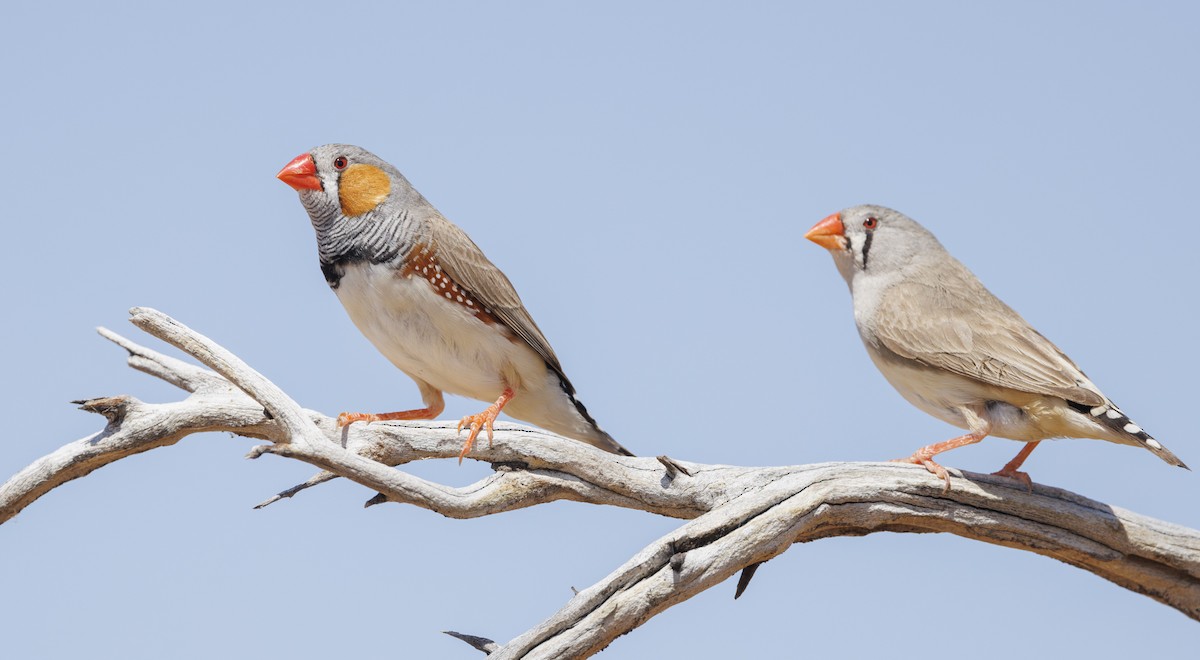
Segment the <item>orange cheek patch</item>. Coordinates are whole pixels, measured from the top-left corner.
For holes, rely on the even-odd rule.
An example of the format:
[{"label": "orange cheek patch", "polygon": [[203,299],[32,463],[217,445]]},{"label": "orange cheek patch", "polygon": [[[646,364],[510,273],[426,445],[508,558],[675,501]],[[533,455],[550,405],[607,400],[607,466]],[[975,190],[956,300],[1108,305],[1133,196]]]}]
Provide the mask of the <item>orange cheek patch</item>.
[{"label": "orange cheek patch", "polygon": [[387,174],[375,166],[364,164],[354,164],[345,170],[340,177],[338,186],[341,209],[344,215],[354,217],[371,211],[384,201],[390,191],[391,182]]}]

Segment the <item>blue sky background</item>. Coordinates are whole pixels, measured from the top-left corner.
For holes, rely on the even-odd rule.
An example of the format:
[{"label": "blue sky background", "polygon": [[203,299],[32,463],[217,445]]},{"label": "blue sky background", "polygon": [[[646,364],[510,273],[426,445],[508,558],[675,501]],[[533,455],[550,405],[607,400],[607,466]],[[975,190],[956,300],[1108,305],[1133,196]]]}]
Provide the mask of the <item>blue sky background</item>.
[{"label": "blue sky background", "polygon": [[[854,203],[885,203],[922,221],[994,291],[1073,357],[1131,416],[1187,462],[1200,464],[1196,416],[1196,222],[1198,10],[1188,3],[1043,2],[975,3],[311,3],[8,3],[0,27],[5,316],[0,328],[0,397],[8,403],[0,480],[55,448],[101,429],[102,418],[73,410],[68,400],[127,392],[148,401],[176,400],[181,392],[124,366],[124,352],[94,334],[100,324],[161,348],[126,322],[129,306],[156,306],[232,349],[306,406],[327,412],[400,410],[418,403],[417,389],[357,333],[318,272],[312,228],[295,195],[273,175],[308,147],[335,141],[360,144],[392,162],[510,276],[596,418],[632,451],[711,463],[771,465],[896,458],[957,431],[905,404],[870,364],[853,327],[848,293],[826,253],[801,237],[816,220]],[[505,641],[536,624],[679,522],[642,513],[565,502],[466,522],[403,506],[360,507],[372,493],[341,481],[259,512],[250,506],[314,471],[285,459],[242,460],[253,441],[210,434],[119,462],[53,492],[0,529],[0,656],[15,658],[474,658],[480,654],[438,632],[449,628]],[[1176,611],[1050,559],[942,535],[882,535],[799,545],[765,566],[739,602],[728,582],[657,617],[609,647],[606,657],[920,657],[969,651],[975,657],[1181,657],[1200,640],[1200,627]],[[1200,528],[1200,477],[1134,449],[1090,440],[1047,442],[1026,463],[1035,480],[1176,523]],[[1020,445],[994,438],[944,457],[948,466],[995,471]],[[488,474],[484,463],[437,461],[411,468],[426,477],[461,486]],[[481,404],[451,397],[445,419],[479,411]]]}]

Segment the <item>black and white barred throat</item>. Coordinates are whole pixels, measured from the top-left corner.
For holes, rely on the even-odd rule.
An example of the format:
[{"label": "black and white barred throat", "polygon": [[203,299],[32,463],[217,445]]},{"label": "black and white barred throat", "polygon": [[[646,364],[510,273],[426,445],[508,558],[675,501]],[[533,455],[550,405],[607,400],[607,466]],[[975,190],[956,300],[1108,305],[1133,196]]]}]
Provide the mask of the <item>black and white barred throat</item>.
[{"label": "black and white barred throat", "polygon": [[[309,215],[316,234],[319,256],[324,271],[328,267],[358,261],[368,261],[372,263],[385,263],[398,266],[404,255],[408,253],[416,243],[417,223],[411,222],[408,210],[383,207],[352,217],[343,215],[337,203],[323,194],[303,194],[300,199]],[[331,286],[336,286],[336,282],[330,281]]]}]

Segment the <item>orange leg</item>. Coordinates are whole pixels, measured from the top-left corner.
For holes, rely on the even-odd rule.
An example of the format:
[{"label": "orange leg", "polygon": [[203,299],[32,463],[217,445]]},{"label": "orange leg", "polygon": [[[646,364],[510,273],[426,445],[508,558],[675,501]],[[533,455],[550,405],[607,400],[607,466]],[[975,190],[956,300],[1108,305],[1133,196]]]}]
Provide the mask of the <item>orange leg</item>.
[{"label": "orange leg", "polygon": [[1015,479],[1024,483],[1028,490],[1032,493],[1032,480],[1026,472],[1019,471],[1018,469],[1041,441],[1027,443],[1025,447],[999,471],[992,473],[993,475],[1007,477]]},{"label": "orange leg", "polygon": [[901,459],[894,459],[893,462],[901,462],[922,465],[931,473],[940,478],[946,483],[943,492],[948,492],[950,488],[950,478],[945,468],[931,459],[935,456],[952,449],[980,442],[986,435],[967,434],[949,440],[920,448],[909,457]]},{"label": "orange leg", "polygon": [[493,439],[493,423],[505,405],[515,396],[511,388],[506,386],[499,398],[479,414],[464,416],[457,426],[460,432],[464,426],[469,426],[470,432],[468,437],[464,444],[459,456],[459,464],[472,447],[481,429],[486,428],[490,447]]},{"label": "orange leg", "polygon": [[416,420],[435,419],[444,409],[444,401],[441,393],[435,390],[426,399],[427,406],[421,409],[375,414],[343,412],[337,417],[337,426],[341,428],[360,421],[365,422],[403,420]]}]

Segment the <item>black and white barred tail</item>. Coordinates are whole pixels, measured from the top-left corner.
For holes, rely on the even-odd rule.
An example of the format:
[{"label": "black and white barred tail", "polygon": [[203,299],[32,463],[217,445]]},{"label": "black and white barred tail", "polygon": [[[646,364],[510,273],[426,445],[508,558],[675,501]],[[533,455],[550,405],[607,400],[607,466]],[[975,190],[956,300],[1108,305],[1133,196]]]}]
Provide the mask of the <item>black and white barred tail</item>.
[{"label": "black and white barred tail", "polygon": [[560,386],[580,414],[609,447],[600,447],[617,455],[636,456],[619,443],[603,430],[589,413],[584,405],[575,395],[574,388],[560,371],[559,376]]},{"label": "black and white barred tail", "polygon": [[1161,443],[1147,433],[1114,404],[1110,403],[1093,407],[1073,402],[1068,402],[1071,408],[1083,414],[1090,416],[1093,420],[1118,432],[1128,437],[1166,462],[1190,470],[1185,464]]}]

